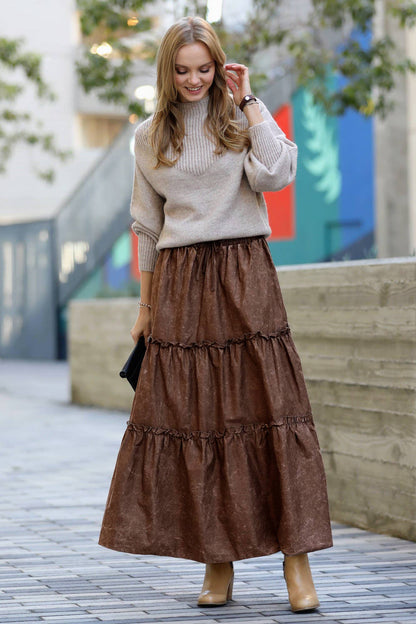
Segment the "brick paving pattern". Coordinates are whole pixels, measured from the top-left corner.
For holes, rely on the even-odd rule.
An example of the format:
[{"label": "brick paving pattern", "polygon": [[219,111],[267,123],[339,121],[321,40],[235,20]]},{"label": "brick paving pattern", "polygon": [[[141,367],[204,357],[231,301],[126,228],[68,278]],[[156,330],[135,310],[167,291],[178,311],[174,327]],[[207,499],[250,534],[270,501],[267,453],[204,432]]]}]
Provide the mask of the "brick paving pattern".
[{"label": "brick paving pattern", "polygon": [[321,607],[313,613],[295,614],[290,611],[282,571],[281,553],[236,562],[233,601],[221,608],[201,608],[196,603],[203,582],[204,564],[169,557],[139,556],[114,552],[98,546],[97,539],[109,483],[128,414],[74,406],[68,401],[68,368],[65,362],[13,362],[0,360],[1,478],[0,516],[0,623],[90,624],[104,621],[108,624],[149,623],[258,623],[393,624],[416,624],[416,543],[379,535],[334,523],[334,548],[309,555]]}]

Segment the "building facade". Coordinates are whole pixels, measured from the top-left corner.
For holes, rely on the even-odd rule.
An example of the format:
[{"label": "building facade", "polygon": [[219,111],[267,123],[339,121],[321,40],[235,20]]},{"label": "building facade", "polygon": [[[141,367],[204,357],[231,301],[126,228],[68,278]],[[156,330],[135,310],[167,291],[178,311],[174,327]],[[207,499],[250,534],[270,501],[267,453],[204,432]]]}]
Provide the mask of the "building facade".
[{"label": "building facade", "polygon": [[[130,227],[129,202],[133,173],[132,139],[134,128],[123,111],[82,92],[74,69],[82,41],[75,1],[43,2],[41,13],[38,4],[24,0],[17,6],[8,3],[4,8],[5,37],[25,36],[28,49],[39,51],[43,56],[44,75],[59,97],[55,103],[39,103],[29,88],[18,103],[21,110],[29,110],[53,132],[60,147],[74,151],[69,163],[53,163],[57,172],[56,183],[47,185],[36,176],[36,168],[49,160],[35,148],[19,147],[10,161],[6,175],[0,177],[0,291],[0,357],[65,357],[67,302],[72,298],[139,295],[140,287],[136,238]],[[297,88],[275,49],[262,62],[270,84],[260,95],[284,131],[299,147],[297,180],[279,193],[265,193],[272,233],[268,241],[276,266],[346,259],[414,255],[416,240],[416,78],[410,75],[396,82],[397,108],[382,122],[351,112],[337,119],[326,116],[313,102],[309,91]],[[150,3],[153,39],[157,42],[167,27],[182,14],[182,2]],[[391,34],[407,54],[416,58],[416,30],[402,32],[383,14],[381,6],[374,32]],[[300,13],[312,5],[308,0],[280,4],[280,21],[295,28]],[[136,76],[129,87],[132,95],[139,86],[155,86],[155,68],[137,58]],[[234,0],[223,0],[223,18],[241,29],[250,1],[240,3],[238,13]],[[332,77],[330,86],[337,86],[338,77]],[[140,50],[140,37],[135,41]]]}]

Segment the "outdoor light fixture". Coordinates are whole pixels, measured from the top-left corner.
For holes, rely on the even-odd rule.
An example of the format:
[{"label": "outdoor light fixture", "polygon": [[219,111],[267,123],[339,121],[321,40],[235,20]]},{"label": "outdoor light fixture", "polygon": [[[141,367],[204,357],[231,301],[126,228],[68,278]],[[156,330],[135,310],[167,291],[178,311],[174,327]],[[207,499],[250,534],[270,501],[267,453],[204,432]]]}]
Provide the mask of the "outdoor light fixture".
[{"label": "outdoor light fixture", "polygon": [[140,100],[153,100],[155,96],[155,89],[153,86],[149,85],[145,85],[138,87],[134,92],[135,97]]},{"label": "outdoor light fixture", "polygon": [[99,55],[103,57],[107,57],[112,53],[113,49],[111,45],[107,42],[104,42],[100,44],[93,44],[90,49],[90,53]]},{"label": "outdoor light fixture", "polygon": [[155,109],[155,88],[151,85],[143,85],[139,87],[133,92],[135,96],[138,100],[142,100],[144,103],[144,109],[146,113],[153,113]]},{"label": "outdoor light fixture", "polygon": [[127,24],[129,26],[133,26],[137,25],[138,21],[139,21],[137,17],[130,17],[129,19],[128,17]]}]

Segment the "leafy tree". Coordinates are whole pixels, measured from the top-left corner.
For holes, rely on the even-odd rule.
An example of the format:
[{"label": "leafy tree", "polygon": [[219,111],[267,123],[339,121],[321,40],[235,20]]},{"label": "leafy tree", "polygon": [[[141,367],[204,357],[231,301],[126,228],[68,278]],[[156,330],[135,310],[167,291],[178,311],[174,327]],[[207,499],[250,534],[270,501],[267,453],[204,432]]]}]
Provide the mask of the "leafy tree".
[{"label": "leafy tree", "polygon": [[[126,111],[142,115],[144,111],[138,102],[129,102],[125,90],[128,81],[134,73],[135,50],[125,43],[124,37],[150,29],[151,23],[148,18],[137,19],[137,14],[150,0],[115,0],[111,1],[91,0],[78,0],[81,19],[81,27],[84,38],[84,57],[76,64],[81,84],[86,92],[96,90],[102,99],[126,106]],[[47,101],[56,101],[56,96],[42,77],[40,55],[23,49],[24,39],[12,39],[0,38],[0,67],[5,71],[0,81],[0,174],[5,172],[7,162],[17,145],[22,143],[32,146],[37,146],[54,157],[64,160],[70,156],[71,152],[59,149],[52,134],[44,131],[42,122],[34,119],[31,113],[17,110],[18,97],[26,87],[12,78],[22,73],[27,79],[26,86],[32,86],[38,98]],[[112,46],[113,52],[111,60],[99,54],[92,54],[88,40],[97,36]],[[55,175],[53,168],[43,170],[37,169],[37,175],[51,183]],[[155,52],[149,44],[148,56],[154,58]],[[8,81],[4,76],[11,76]]]},{"label": "leafy tree", "polygon": [[[252,10],[243,29],[229,29],[221,22],[214,24],[229,58],[243,62],[253,68],[252,75],[253,90],[258,90],[267,80],[267,76],[256,70],[256,60],[263,52],[273,50],[277,59],[289,61],[289,69],[295,73],[298,85],[307,86],[316,103],[320,103],[329,114],[341,115],[348,110],[357,110],[366,115],[385,115],[395,105],[389,98],[397,76],[416,71],[416,63],[408,58],[401,58],[391,36],[374,37],[366,48],[355,33],[362,34],[370,30],[376,11],[376,0],[311,0],[312,8],[294,28],[280,27],[279,11],[284,0],[253,0]],[[148,32],[152,26],[150,18],[145,15],[145,10],[152,0],[77,0],[84,43],[82,56],[76,64],[81,85],[86,92],[96,92],[102,100],[120,105],[125,108],[127,114],[144,115],[142,105],[128,95],[128,84],[135,74],[135,63],[138,58],[154,61],[158,43],[150,39],[137,41],[137,34]],[[34,120],[30,112],[18,112],[14,106],[25,86],[2,77],[0,81],[0,173],[4,172],[6,163],[17,144],[37,145],[51,155],[64,160],[70,153],[58,149],[51,134],[43,131],[41,122]],[[56,98],[41,76],[41,56],[22,50],[23,40],[0,38],[0,64],[7,77],[19,72],[24,74],[39,98],[51,101]],[[403,28],[416,26],[416,3],[405,0],[385,0],[385,12]],[[185,5],[185,13],[206,16],[206,0],[189,0]],[[329,87],[327,77],[334,74],[343,77],[342,86],[335,90]],[[48,169],[37,173],[46,180],[51,181],[55,171]],[[337,35],[343,44],[336,47],[331,42],[330,33]]]},{"label": "leafy tree", "polygon": [[134,35],[149,31],[152,26],[151,19],[144,14],[144,9],[153,0],[77,0],[80,16],[81,31],[84,39],[82,58],[75,64],[81,85],[87,93],[95,91],[101,100],[123,106],[129,114],[142,116],[144,112],[140,102],[130,99],[127,90],[128,83],[135,76],[135,62],[137,58],[153,61],[157,49],[151,41],[147,41],[138,43]]},{"label": "leafy tree", "polygon": [[[369,115],[377,114],[383,116],[394,106],[388,97],[394,86],[395,77],[408,71],[416,72],[416,65],[411,59],[399,57],[395,44],[389,36],[373,37],[369,46],[364,47],[357,35],[369,32],[375,15],[377,0],[311,0],[311,9],[293,29],[280,27],[279,12],[283,0],[253,0],[252,10],[243,29],[229,29],[221,22],[214,24],[228,57],[252,66],[252,89],[259,89],[267,80],[267,76],[256,70],[256,57],[273,46],[277,56],[290,61],[290,70],[295,73],[298,86],[308,86],[316,103],[320,103],[330,115],[341,115],[350,109]],[[137,102],[129,102],[124,90],[133,73],[133,55],[131,47],[118,37],[119,30],[125,26],[127,15],[137,15],[150,0],[78,0],[81,16],[82,32],[87,36],[102,29],[115,53],[115,59],[100,57],[88,51],[86,58],[78,66],[82,84],[87,91],[97,90],[103,99],[125,105],[128,112],[143,113]],[[403,27],[412,27],[416,21],[416,3],[397,0],[385,0],[385,11]],[[185,14],[196,14],[206,17],[207,5],[206,0],[189,0],[185,5]],[[327,77],[334,73],[344,78],[343,85],[335,91],[329,87]],[[139,19],[132,31],[143,31],[151,26],[147,19]],[[333,46],[334,34],[337,41],[345,40],[341,46]],[[148,54],[150,61],[154,56],[155,46]]]},{"label": "leafy tree", "polygon": [[[8,81],[6,77],[20,71],[35,89],[38,98],[53,101],[56,97],[44,81],[41,74],[41,57],[37,54],[22,50],[23,40],[0,38],[0,66],[4,72],[3,76],[0,80],[0,174],[5,172],[7,162],[16,146],[21,142],[30,146],[39,146],[47,153],[62,160],[66,159],[70,153],[57,148],[53,135],[42,130],[42,122],[34,120],[32,115],[28,112],[18,112],[14,106],[25,87],[17,82]],[[54,177],[54,169],[41,170],[37,169],[37,174],[50,183]]]},{"label": "leafy tree", "polygon": [[[401,58],[393,39],[388,35],[380,37],[373,35],[368,46],[363,46],[361,35],[369,33],[375,17],[377,0],[311,0],[312,10],[293,28],[280,28],[277,20],[279,0],[254,0],[254,9],[239,45],[250,50],[250,54],[258,53],[271,45],[275,45],[286,50],[292,61],[298,85],[306,86],[312,94],[315,103],[320,103],[330,115],[341,115],[350,109],[359,111],[366,115],[379,115],[383,118],[395,104],[389,97],[398,75],[416,71],[416,63],[409,58]],[[384,5],[386,16],[398,21],[400,27],[414,27],[416,23],[416,3],[398,0],[385,0]],[[327,77],[334,74],[342,77],[342,86],[335,90],[329,87]],[[330,43],[334,33],[337,41],[343,40],[342,44],[336,46]]]}]

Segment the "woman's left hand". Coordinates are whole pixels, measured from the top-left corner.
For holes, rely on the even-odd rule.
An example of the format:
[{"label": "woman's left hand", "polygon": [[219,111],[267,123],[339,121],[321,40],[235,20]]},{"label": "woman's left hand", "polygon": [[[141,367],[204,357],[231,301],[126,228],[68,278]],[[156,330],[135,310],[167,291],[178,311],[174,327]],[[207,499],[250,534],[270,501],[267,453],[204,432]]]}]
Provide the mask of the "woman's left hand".
[{"label": "woman's left hand", "polygon": [[239,106],[244,96],[251,93],[251,90],[249,78],[249,69],[245,65],[234,63],[224,65],[227,77],[227,83],[233,94],[235,104]]}]

